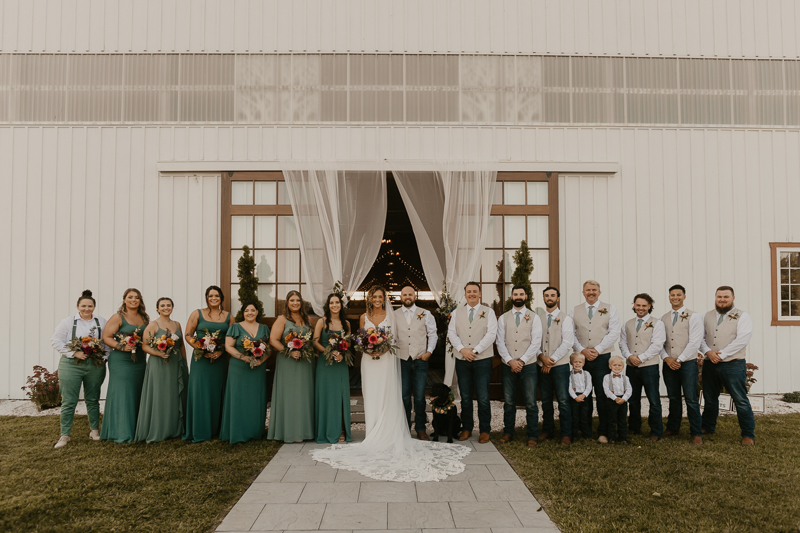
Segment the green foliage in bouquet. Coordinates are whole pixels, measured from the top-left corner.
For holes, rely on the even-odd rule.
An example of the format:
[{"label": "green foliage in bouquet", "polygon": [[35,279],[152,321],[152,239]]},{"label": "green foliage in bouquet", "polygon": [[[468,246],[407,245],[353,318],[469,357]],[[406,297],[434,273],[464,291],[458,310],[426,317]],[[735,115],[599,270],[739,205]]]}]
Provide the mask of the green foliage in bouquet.
[{"label": "green foliage in bouquet", "polygon": [[[263,304],[258,297],[257,293],[258,287],[258,278],[255,273],[256,263],[254,258],[248,246],[243,246],[243,256],[238,260],[237,269],[237,273],[240,285],[238,291],[238,297],[241,305],[245,302],[256,304],[262,318],[264,314]],[[243,310],[241,307],[235,318],[236,323],[244,321]]]},{"label": "green foliage in bouquet", "polygon": [[58,376],[58,371],[51,373],[44,367],[36,365],[33,368],[34,372],[33,376],[28,376],[26,386],[22,387],[22,391],[26,391],[27,396],[37,407],[39,411],[60,406],[62,402]]},{"label": "green foliage in bouquet", "polygon": [[[530,276],[534,269],[532,258],[526,241],[522,239],[520,248],[515,252],[513,257],[516,267],[511,277],[512,285],[518,285],[524,287],[527,295],[527,299],[524,306],[531,309],[531,304],[533,293],[532,287],[530,281]],[[504,312],[509,311],[513,306],[513,302],[510,297],[505,300]]]}]

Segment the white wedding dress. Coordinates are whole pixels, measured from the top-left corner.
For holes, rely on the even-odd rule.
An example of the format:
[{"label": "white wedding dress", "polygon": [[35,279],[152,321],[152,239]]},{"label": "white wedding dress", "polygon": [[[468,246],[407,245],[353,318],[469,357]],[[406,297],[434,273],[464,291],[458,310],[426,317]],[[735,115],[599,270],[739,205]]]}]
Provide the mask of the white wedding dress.
[{"label": "white wedding dress", "polygon": [[[414,482],[437,481],[462,472],[466,466],[460,460],[469,453],[470,449],[463,445],[413,440],[410,435],[402,400],[400,361],[396,356],[388,353],[375,360],[368,356],[362,357],[361,370],[366,426],[366,437],[363,442],[348,444],[335,444],[330,447],[311,451],[314,460],[330,464],[333,468],[357,471],[363,475],[377,480]],[[390,328],[395,324],[391,306],[387,304],[387,318],[378,326]],[[365,327],[373,327],[372,323],[367,318]]]}]

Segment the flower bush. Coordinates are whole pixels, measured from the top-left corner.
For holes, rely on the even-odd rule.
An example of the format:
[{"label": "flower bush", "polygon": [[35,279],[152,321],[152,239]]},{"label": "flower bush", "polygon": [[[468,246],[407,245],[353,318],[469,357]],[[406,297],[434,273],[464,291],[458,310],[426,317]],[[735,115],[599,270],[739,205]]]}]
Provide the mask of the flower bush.
[{"label": "flower bush", "polygon": [[60,406],[62,402],[58,377],[58,371],[51,373],[44,367],[37,365],[33,367],[34,374],[28,377],[26,386],[21,389],[26,392],[28,398],[37,406],[38,410],[48,409]]}]

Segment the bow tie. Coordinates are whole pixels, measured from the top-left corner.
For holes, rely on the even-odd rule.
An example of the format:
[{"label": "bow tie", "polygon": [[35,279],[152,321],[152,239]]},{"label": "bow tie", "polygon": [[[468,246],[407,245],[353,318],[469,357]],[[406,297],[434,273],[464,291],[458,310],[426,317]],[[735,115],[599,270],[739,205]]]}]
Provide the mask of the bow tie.
[{"label": "bow tie", "polygon": [[582,371],[580,370],[576,370],[572,372],[575,374],[582,374]]},{"label": "bow tie", "polygon": [[620,374],[614,373],[613,376],[613,378],[620,378],[623,376]]}]

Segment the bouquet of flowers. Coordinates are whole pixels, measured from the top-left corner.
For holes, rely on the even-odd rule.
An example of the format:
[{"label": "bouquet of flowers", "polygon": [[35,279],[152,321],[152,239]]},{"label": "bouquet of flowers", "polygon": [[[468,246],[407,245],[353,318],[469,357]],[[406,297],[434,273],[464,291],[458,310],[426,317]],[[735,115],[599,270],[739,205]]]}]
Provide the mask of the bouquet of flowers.
[{"label": "bouquet of flowers", "polygon": [[371,327],[367,329],[360,328],[353,339],[354,343],[354,349],[360,353],[368,355],[377,361],[383,354],[387,353],[395,354],[397,350],[397,345],[392,334],[382,327],[378,328]]},{"label": "bouquet of flowers", "polygon": [[[172,333],[167,329],[165,334],[160,336],[152,335],[148,341],[148,345],[155,350],[160,351],[170,356],[177,350],[176,341],[180,340],[176,334]],[[169,357],[165,358],[162,358],[163,363],[169,363]]]},{"label": "bouquet of flowers", "polygon": [[[204,329],[205,336],[199,337],[196,332],[193,338],[195,346],[199,345],[200,347],[195,347],[193,351],[193,356],[195,361],[209,354],[216,352],[219,344],[219,330],[215,331],[212,334],[208,329]],[[214,359],[210,359],[210,363],[214,363]]]},{"label": "bouquet of flowers", "polygon": [[300,359],[305,359],[310,362],[313,361],[315,354],[311,340],[312,333],[309,329],[304,333],[293,330],[285,336],[284,341],[286,348],[283,353],[287,358],[291,356],[291,351],[297,350],[300,351],[301,355]]},{"label": "bouquet of flowers", "polygon": [[140,325],[135,331],[128,335],[119,332],[115,337],[118,342],[116,349],[121,350],[127,346],[132,347],[131,358],[133,362],[137,362],[136,354],[137,348],[141,346],[142,340],[140,333],[142,328]]},{"label": "bouquet of flowers", "polygon": [[[103,366],[104,362],[105,350],[101,339],[95,337],[96,327],[92,327],[89,336],[77,337],[68,342],[65,346],[73,352],[81,351],[85,354],[93,361],[96,366]],[[76,359],[77,364],[81,364],[82,360]]]},{"label": "bouquet of flowers", "polygon": [[353,355],[350,349],[352,342],[352,335],[341,335],[330,331],[329,345],[324,348],[323,356],[326,360],[326,364],[330,366],[337,362],[335,357],[335,352],[342,356],[342,360],[338,362],[344,362],[349,366],[353,366]]},{"label": "bouquet of flowers", "polygon": [[249,337],[245,337],[242,343],[245,353],[251,356],[250,367],[252,369],[256,368],[256,363],[261,361],[261,358],[266,354],[268,347],[267,339],[250,339]]},{"label": "bouquet of flowers", "polygon": [[439,306],[435,311],[439,316],[444,325],[444,332],[438,336],[445,339],[446,351],[454,359],[454,350],[446,333],[453,312],[458,306],[456,300],[452,298],[447,288],[446,282],[444,282],[442,291],[440,293]]}]

